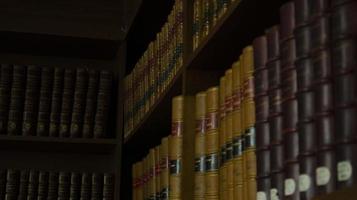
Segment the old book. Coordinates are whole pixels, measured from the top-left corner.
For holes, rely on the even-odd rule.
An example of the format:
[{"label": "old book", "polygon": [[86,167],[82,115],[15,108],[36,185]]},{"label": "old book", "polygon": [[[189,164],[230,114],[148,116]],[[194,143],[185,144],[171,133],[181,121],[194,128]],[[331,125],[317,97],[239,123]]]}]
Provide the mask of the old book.
[{"label": "old book", "polygon": [[80,198],[82,200],[90,200],[91,195],[92,179],[92,175],[89,173],[82,173],[81,180]]},{"label": "old book", "polygon": [[205,197],[205,155],[206,135],[205,137],[206,131],[206,94],[205,92],[201,92],[196,95],[196,99],[195,106],[196,124],[195,147],[195,175],[194,182],[195,180],[194,187],[194,199],[197,200],[203,200]]},{"label": "old book", "polygon": [[6,181],[6,192],[5,199],[14,200],[16,200],[19,193],[20,174],[20,171],[15,169],[9,169],[7,170]]},{"label": "old book", "polygon": [[161,199],[165,200],[169,199],[169,174],[170,170],[169,168],[170,164],[169,159],[169,138],[166,137],[161,140],[160,162],[160,171],[161,169],[160,178],[160,185],[161,195]]},{"label": "old book", "polygon": [[107,71],[101,71],[100,74],[98,90],[97,103],[96,109],[95,120],[94,132],[93,134],[95,138],[99,138],[108,137],[110,136],[108,132],[109,125],[108,121],[109,117],[109,111],[110,113],[109,106],[111,101],[112,83],[113,78],[111,72]]},{"label": "old book", "polygon": [[37,116],[38,112],[38,106],[40,86],[40,77],[41,69],[37,66],[27,66],[26,87],[25,96],[24,109],[22,127],[22,135],[27,136],[36,135]]},{"label": "old book", "polygon": [[39,171],[35,170],[30,170],[29,177],[28,188],[27,199],[29,200],[33,200],[37,199],[38,194],[39,182]]},{"label": "old book", "polygon": [[70,199],[73,200],[79,200],[81,195],[81,182],[82,174],[81,174],[77,172],[73,172],[71,173],[70,188]]},{"label": "old book", "polygon": [[[155,197],[156,199],[160,199],[161,195],[161,172],[160,163],[161,145],[155,147],[155,159],[154,172],[155,178],[156,190]],[[141,191],[139,190],[138,190],[139,192]],[[139,168],[138,170],[140,170]],[[139,172],[140,174],[140,171]]]},{"label": "old book", "polygon": [[155,199],[156,197],[156,179],[154,171],[155,169],[155,150],[153,147],[149,152],[149,171],[149,199]]},{"label": "old book", "polygon": [[285,164],[284,187],[284,198],[287,199],[300,199],[299,184],[299,163],[297,162],[290,162]]},{"label": "old book", "polygon": [[70,195],[70,190],[71,174],[68,172],[61,171],[60,173],[59,171],[59,176],[58,193],[58,199],[69,199]]},{"label": "old book", "polygon": [[271,200],[278,199],[283,199],[284,197],[284,172],[280,171],[281,172],[272,172],[271,175],[271,181],[270,198]]},{"label": "old book", "polygon": [[85,138],[89,138],[93,137],[93,132],[95,115],[97,102],[98,87],[99,77],[98,72],[92,69],[88,71],[88,86],[86,94],[85,110],[83,120],[84,120],[83,124],[82,135]]},{"label": "old book", "polygon": [[26,67],[17,65],[16,64],[13,68],[12,80],[11,93],[11,99],[9,109],[9,114],[8,118],[7,131],[8,135],[21,135],[22,131],[22,126],[23,114],[25,93],[26,75]]},{"label": "old book", "polygon": [[7,128],[9,111],[11,92],[12,77],[13,71],[13,67],[10,65],[6,64],[2,64],[1,66],[0,83],[0,134],[7,134]]},{"label": "old book", "polygon": [[104,178],[103,174],[99,173],[93,173],[92,176],[91,199],[102,199],[103,197],[103,192]]},{"label": "old book", "polygon": [[333,40],[337,40],[343,38],[353,37],[356,36],[357,32],[357,23],[356,16],[357,4],[355,1],[351,1],[351,2],[337,6],[334,6],[332,10],[331,22],[332,26],[332,38]]},{"label": "old book", "polygon": [[51,92],[52,92],[51,99],[51,105],[50,122],[50,126],[49,135],[52,137],[57,137],[59,136],[60,122],[61,109],[62,101],[63,90],[64,78],[64,69],[60,68],[55,68],[54,71],[53,88]]},{"label": "old book", "polygon": [[334,191],[336,187],[336,161],[335,150],[333,149],[327,149],[325,150],[317,151],[317,155],[316,153],[317,158],[316,179],[316,189],[317,194],[323,194],[330,193]]},{"label": "old book", "polygon": [[39,174],[38,192],[38,199],[46,199],[47,197],[48,192],[49,188],[49,172],[45,171],[40,171]]},{"label": "old book", "polygon": [[48,188],[47,199],[50,200],[56,200],[58,195],[59,176],[58,172],[50,171],[49,174]]},{"label": "old book", "polygon": [[305,156],[301,155],[299,159],[299,169],[300,167],[299,184],[300,198],[303,199],[311,199],[315,197],[316,193],[315,180],[316,174],[315,169],[316,171],[316,157],[315,155],[309,156]]},{"label": "old book", "polygon": [[355,184],[357,180],[356,174],[355,171],[357,168],[357,164],[355,158],[354,160],[355,155],[353,155],[356,151],[357,146],[355,145],[357,144],[340,144],[342,145],[337,145],[336,149],[337,167],[337,186],[338,188],[349,187]]},{"label": "old book", "polygon": [[19,189],[18,199],[23,200],[21,199],[26,200],[27,198],[28,189],[29,183],[28,185],[29,181],[29,170],[21,170],[20,174]]},{"label": "old book", "polygon": [[[103,199],[108,200],[113,200],[114,198],[115,179],[115,178],[114,174],[109,173],[105,173],[104,176],[103,194]],[[137,196],[139,197],[141,196]],[[141,198],[137,198],[139,199]],[[139,171],[140,173],[140,170]]]},{"label": "old book", "polygon": [[39,100],[37,123],[36,135],[41,136],[48,136],[50,130],[49,126],[50,122],[51,104],[52,94],[54,75],[54,69],[50,67],[42,67],[41,70],[41,82]]},{"label": "old book", "polygon": [[219,198],[219,165],[218,161],[220,151],[219,140],[218,114],[219,106],[219,87],[210,87],[206,92],[206,121],[207,119],[206,126],[206,143],[205,148],[206,156],[205,160],[206,164],[205,189],[205,199],[214,198]]},{"label": "old book", "polygon": [[[226,139],[227,141],[226,132],[226,114],[225,110],[226,108],[225,103],[226,105],[225,99],[226,91],[226,77],[224,76],[220,78],[219,95],[219,107],[220,105],[219,112],[219,133],[220,155],[220,163],[219,171],[220,175],[219,180],[219,194],[221,199],[227,199],[227,164],[226,165],[227,152]],[[237,110],[235,113],[235,119],[237,116]],[[236,160],[236,164],[237,166],[237,162]],[[238,90],[237,87],[236,90]],[[237,185],[236,183],[235,186]]]},{"label": "old book", "polygon": [[77,138],[82,136],[83,125],[84,119],[86,97],[88,85],[88,75],[87,70],[83,68],[80,68],[76,70],[76,79],[74,93],[74,98],[72,112],[70,131],[70,134],[72,138]]},{"label": "old book", "polygon": [[70,128],[71,118],[73,106],[74,96],[75,85],[76,75],[75,77],[76,72],[75,70],[68,68],[66,68],[64,72],[64,80],[63,91],[61,109],[60,119],[60,123],[59,136],[62,137],[69,137],[70,135]]},{"label": "old book", "polygon": [[257,192],[256,199],[259,200],[267,199],[271,199],[270,196],[271,181],[270,177],[261,177],[257,178]]}]

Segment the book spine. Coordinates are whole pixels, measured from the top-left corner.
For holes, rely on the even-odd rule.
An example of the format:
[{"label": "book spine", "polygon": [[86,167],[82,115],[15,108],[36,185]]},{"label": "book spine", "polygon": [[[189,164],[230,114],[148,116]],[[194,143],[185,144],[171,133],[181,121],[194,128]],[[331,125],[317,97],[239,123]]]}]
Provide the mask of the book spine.
[{"label": "book spine", "polygon": [[200,37],[201,19],[201,13],[202,1],[200,0],[194,0],[194,6],[193,23],[193,28],[192,26],[193,32],[193,50],[197,49],[200,43]]},{"label": "book spine", "polygon": [[7,134],[7,128],[9,112],[10,100],[12,84],[12,80],[13,76],[12,77],[13,71],[13,67],[10,65],[1,64],[0,86],[0,134]]},{"label": "book spine", "polygon": [[156,184],[155,167],[155,150],[156,149],[152,148],[149,153],[149,186],[149,199],[153,199],[155,200],[156,196]]},{"label": "book spine", "polygon": [[225,73],[226,80],[225,91],[225,106],[226,124],[225,129],[226,129],[225,133],[226,141],[226,154],[227,176],[227,186],[226,191],[227,195],[227,199],[232,200],[234,199],[234,183],[233,176],[234,172],[233,153],[233,94],[232,73],[232,69],[228,69]]},{"label": "book spine", "polygon": [[[115,184],[114,175],[110,173],[106,173],[104,174],[104,178],[103,195],[103,199],[108,200],[114,200],[114,190]],[[139,197],[138,199],[140,199]]]},{"label": "book spine", "polygon": [[104,178],[103,174],[97,173],[93,173],[92,176],[91,199],[94,200],[98,200],[103,198],[103,192]]},{"label": "book spine", "polygon": [[233,142],[234,176],[234,199],[243,199],[243,136],[242,117],[243,113],[242,112],[242,99],[243,95],[241,91],[241,72],[243,67],[241,66],[242,60],[235,62],[233,68],[233,96],[234,94],[233,101],[233,135],[234,137]]},{"label": "book spine", "polygon": [[171,135],[169,139],[169,143],[170,151],[169,149],[170,169],[170,175],[169,184],[170,190],[169,199],[178,199],[182,198],[182,151],[183,121],[183,116],[184,96],[178,96],[173,98],[172,103],[172,128]]},{"label": "book spine", "polygon": [[83,200],[90,200],[91,198],[92,179],[92,175],[89,173],[82,173],[81,180],[81,184],[80,199]]},{"label": "book spine", "polygon": [[39,104],[38,109],[37,124],[36,135],[39,136],[48,136],[50,128],[49,129],[50,124],[51,102],[51,94],[53,87],[54,72],[53,68],[47,67],[43,67],[41,70],[41,84],[40,89]]},{"label": "book spine", "polygon": [[170,173],[169,169],[170,165],[169,158],[169,138],[166,137],[161,140],[160,162],[161,175],[160,176],[160,183],[161,197],[160,199],[164,200],[168,200],[169,198],[169,188],[170,180],[169,182]]},{"label": "book spine", "polygon": [[52,137],[57,137],[59,136],[60,122],[61,111],[62,99],[63,92],[64,76],[64,70],[61,68],[55,68],[54,73],[53,87],[52,91],[51,100],[51,105],[50,122],[50,126],[49,135]]},{"label": "book spine", "polygon": [[56,172],[53,171],[49,172],[48,188],[47,199],[50,200],[57,200],[58,193],[59,179],[59,174]]},{"label": "book spine", "polygon": [[12,169],[8,169],[7,172],[6,181],[7,179],[6,186],[6,192],[5,199],[14,200],[16,200],[19,193],[18,186],[19,188],[20,177],[20,173],[18,170]]},{"label": "book spine", "polygon": [[81,190],[81,174],[76,172],[72,172],[71,174],[70,187],[70,199],[73,200],[79,200],[81,195],[80,196]]},{"label": "book spine", "polygon": [[72,112],[71,121],[70,132],[70,136],[73,138],[77,138],[82,136],[83,125],[84,119],[84,115],[86,107],[85,102],[86,104],[86,96],[88,85],[88,74],[86,69],[81,68],[76,70],[76,79],[74,93],[74,98]]},{"label": "book spine", "polygon": [[30,200],[36,200],[38,195],[39,181],[39,171],[34,170],[30,170],[29,179],[28,191],[27,195],[27,199]]},{"label": "book spine", "polygon": [[82,136],[85,138],[92,138],[93,136],[94,123],[96,108],[97,103],[98,85],[99,80],[98,72],[95,70],[89,70],[88,75],[88,86],[86,94],[84,117],[82,118],[84,119],[82,132]]},{"label": "book spine", "polygon": [[32,136],[36,135],[36,127],[38,110],[38,106],[40,86],[40,74],[41,72],[39,67],[35,66],[28,66],[27,68],[26,87],[25,98],[24,109],[22,127],[22,135],[27,136]]},{"label": "book spine", "polygon": [[108,123],[107,123],[109,115],[109,108],[111,97],[112,78],[112,74],[108,71],[101,71],[100,74],[98,93],[97,100],[97,105],[95,118],[94,135],[95,138],[100,138],[107,137],[110,135],[107,133],[108,129]]},{"label": "book spine", "polygon": [[204,200],[205,198],[205,160],[206,130],[206,119],[205,121],[206,113],[206,94],[205,92],[201,92],[196,95],[196,103],[195,101],[196,107],[195,115],[196,120],[195,149],[195,168],[194,189],[195,187],[194,194],[194,199],[197,200]]},{"label": "book spine", "polygon": [[[155,195],[155,199],[159,200],[161,197],[161,170],[160,161],[161,147],[160,145],[155,147],[155,165],[154,172],[156,188]],[[138,174],[140,174],[139,168],[138,170]],[[138,189],[138,194],[140,191],[138,187]]]},{"label": "book spine", "polygon": [[219,171],[220,175],[219,184],[220,189],[219,187],[220,198],[222,199],[226,199],[227,197],[227,189],[226,191],[227,185],[227,162],[226,164],[227,153],[226,138],[227,140],[226,133],[226,115],[225,108],[226,110],[225,101],[225,97],[226,91],[225,93],[226,83],[226,77],[224,76],[220,78],[219,99],[220,109],[219,118],[220,116],[219,128],[219,132],[220,152],[221,157],[220,160],[220,167]]},{"label": "book spine", "polygon": [[38,200],[46,200],[47,198],[49,183],[49,172],[44,171],[40,171],[39,173],[39,177],[38,192],[38,197],[37,195]]},{"label": "book spine", "polygon": [[219,91],[218,87],[211,87],[206,92],[206,132],[207,130],[206,137],[206,150],[205,148],[206,153],[205,162],[206,166],[205,187],[206,188],[205,193],[205,199],[219,198],[219,156],[220,152],[219,139],[218,114],[219,106]]},{"label": "book spine", "polygon": [[27,170],[21,170],[20,175],[20,179],[19,190],[18,199],[22,200],[22,199],[26,200],[27,198],[28,189],[29,179],[29,171]]},{"label": "book spine", "polygon": [[23,114],[25,93],[26,77],[26,67],[22,66],[14,66],[13,70],[13,74],[11,92],[11,99],[9,108],[9,112],[7,129],[8,135],[21,135],[22,131],[22,126]]},{"label": "book spine", "polygon": [[60,120],[60,125],[59,136],[62,137],[70,137],[70,129],[71,117],[73,108],[74,94],[76,77],[75,74],[75,70],[66,68],[64,74],[64,81],[63,92],[61,109]]},{"label": "book spine", "polygon": [[71,174],[68,172],[59,172],[59,177],[58,194],[58,200],[62,200],[69,199],[70,195],[70,190]]}]

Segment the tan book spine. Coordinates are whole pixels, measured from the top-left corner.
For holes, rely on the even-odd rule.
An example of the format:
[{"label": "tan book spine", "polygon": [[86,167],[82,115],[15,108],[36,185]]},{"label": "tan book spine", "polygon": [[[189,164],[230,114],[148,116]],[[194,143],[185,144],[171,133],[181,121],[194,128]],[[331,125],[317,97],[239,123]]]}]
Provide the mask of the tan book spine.
[{"label": "tan book spine", "polygon": [[172,127],[171,134],[169,139],[169,143],[170,151],[169,149],[170,165],[170,200],[177,200],[182,198],[182,147],[183,125],[183,118],[184,96],[178,96],[173,98],[172,103]]},{"label": "tan book spine", "polygon": [[227,177],[227,186],[226,190],[227,196],[227,200],[233,200],[234,198],[234,178],[233,173],[234,169],[233,156],[233,92],[232,87],[233,89],[232,82],[232,69],[228,69],[225,74],[226,79],[225,96],[225,102],[226,124],[226,145],[227,151],[226,149]]},{"label": "tan book spine", "polygon": [[155,57],[154,58],[155,47],[156,41],[149,43],[149,51],[148,55],[149,55],[148,59],[149,77],[149,86],[147,94],[148,92],[149,105],[149,109],[152,107],[155,102],[155,96],[154,92],[155,82],[155,71],[154,67]]},{"label": "tan book spine", "polygon": [[178,40],[178,47],[179,45],[178,51],[179,49],[178,56],[178,69],[182,68],[183,64],[183,60],[184,44],[184,37],[183,39],[184,31],[184,22],[183,15],[184,17],[183,8],[183,0],[178,0],[178,16],[179,14],[178,20],[179,20],[178,24],[179,24],[177,36]]},{"label": "tan book spine", "polygon": [[220,157],[220,199],[227,199],[227,195],[226,191],[227,185],[227,172],[226,155],[227,151],[226,144],[226,125],[225,120],[226,116],[225,107],[225,98],[226,78],[221,76],[220,81],[220,86],[219,90],[220,96],[219,94],[220,111],[219,136],[221,152]]},{"label": "tan book spine", "polygon": [[142,200],[143,198],[143,162],[138,162],[137,165],[136,173],[137,175],[137,182],[136,199],[138,200]]},{"label": "tan book spine", "polygon": [[206,131],[206,92],[201,92],[196,95],[196,99],[195,106],[196,108],[195,113],[196,123],[195,146],[195,163],[194,196],[195,200],[205,200],[205,163],[206,135],[205,137]]},{"label": "tan book spine", "polygon": [[145,157],[142,162],[143,162],[143,198],[146,199],[148,198],[148,172],[147,161],[147,157]]},{"label": "tan book spine", "polygon": [[156,188],[155,195],[156,199],[160,199],[161,197],[161,174],[160,159],[161,145],[160,145],[156,147],[155,148],[155,167],[154,171],[155,179]]},{"label": "tan book spine", "polygon": [[233,152],[234,174],[234,200],[243,200],[244,195],[243,194],[243,142],[242,135],[243,131],[242,124],[242,116],[241,101],[242,97],[241,88],[241,60],[234,63],[232,71],[233,99],[233,124],[232,128],[233,132]]},{"label": "tan book spine", "polygon": [[155,157],[156,153],[154,148],[151,148],[149,154],[149,174],[150,178],[149,183],[149,195],[150,199],[155,199],[156,197],[156,182],[155,165]]},{"label": "tan book spine", "polygon": [[244,49],[244,75],[245,79],[244,88],[245,86],[243,104],[244,108],[244,112],[245,142],[245,173],[246,177],[245,181],[247,185],[246,189],[247,199],[255,199],[257,190],[256,181],[256,167],[255,144],[255,131],[254,127],[255,121],[255,115],[254,92],[254,82],[253,75],[254,67],[253,50],[252,46],[249,46]]},{"label": "tan book spine", "polygon": [[161,139],[160,164],[160,171],[161,169],[160,178],[160,189],[161,193],[160,195],[162,200],[167,200],[169,196],[169,141],[168,137]]},{"label": "tan book spine", "polygon": [[149,53],[151,50],[152,46],[152,42],[151,42],[148,49],[144,54],[143,59],[144,83],[143,99],[145,107],[144,108],[146,114],[149,111],[150,107],[150,100],[149,96],[150,80],[150,76],[149,59]]},{"label": "tan book spine", "polygon": [[219,118],[218,114],[219,108],[219,91],[218,87],[212,87],[207,90],[206,102],[207,106],[207,112],[206,121],[207,119],[206,128],[207,132],[206,137],[206,174],[205,178],[206,186],[206,192],[205,199],[219,199],[219,156],[220,152],[219,137],[219,131],[218,122]]}]

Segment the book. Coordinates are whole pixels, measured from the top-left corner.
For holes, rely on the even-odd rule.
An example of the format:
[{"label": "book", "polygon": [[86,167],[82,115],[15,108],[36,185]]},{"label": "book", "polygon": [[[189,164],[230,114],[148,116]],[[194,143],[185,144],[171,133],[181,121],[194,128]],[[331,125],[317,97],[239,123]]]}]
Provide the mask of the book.
[{"label": "book", "polygon": [[51,102],[50,124],[49,136],[54,137],[55,137],[59,136],[60,122],[61,109],[64,79],[64,69],[60,68],[55,68],[54,70],[53,89],[52,88]]},{"label": "book", "polygon": [[194,190],[194,200],[201,200],[205,199],[205,157],[206,135],[205,137],[206,131],[206,92],[201,92],[197,94],[196,93],[195,108],[196,128],[195,133],[196,131],[195,138],[195,167]]},{"label": "book", "polygon": [[39,94],[40,96],[39,90],[40,92],[40,75],[41,71],[39,67],[35,66],[28,66],[27,69],[26,84],[25,95],[24,104],[22,128],[22,135],[27,136],[32,136],[36,135],[36,131],[38,108]]},{"label": "book", "polygon": [[72,172],[71,174],[70,187],[70,199],[73,200],[79,200],[81,195],[81,181],[82,177],[80,173],[76,172]]},{"label": "book", "polygon": [[62,137],[70,137],[70,127],[72,111],[73,107],[74,95],[76,76],[76,71],[72,69],[68,68],[67,67],[64,71],[64,81],[63,88],[62,101],[60,117],[60,123],[59,136]]},{"label": "book", "polygon": [[27,199],[29,200],[33,200],[37,199],[39,186],[39,171],[35,170],[30,170],[29,177],[28,188]]},{"label": "book", "polygon": [[219,95],[219,102],[220,106],[219,115],[220,119],[219,124],[219,133],[220,155],[220,167],[219,172],[220,176],[219,181],[219,190],[220,198],[222,199],[226,199],[227,197],[227,190],[226,192],[227,184],[227,175],[228,177],[227,170],[226,161],[227,153],[226,138],[227,140],[226,133],[226,114],[225,110],[226,108],[225,103],[226,105],[225,99],[226,91],[225,93],[226,83],[226,78],[227,77],[223,76],[220,78]]},{"label": "book", "polygon": [[49,136],[50,127],[50,116],[51,110],[52,94],[54,75],[54,69],[50,67],[42,67],[41,70],[41,83],[40,87],[39,104],[38,109],[37,124],[36,135],[39,136]]},{"label": "book", "polygon": [[114,198],[114,192],[115,182],[115,178],[114,174],[108,173],[104,173],[104,177],[103,194],[103,199],[108,200],[113,200]]},{"label": "book", "polygon": [[50,171],[48,176],[49,176],[48,184],[48,188],[47,199],[50,200],[56,200],[58,195],[59,176],[58,172]]},{"label": "book", "polygon": [[12,74],[13,68],[11,65],[7,64],[3,64],[1,65],[0,84],[0,134],[7,134],[7,128],[9,112],[10,98],[11,94]]},{"label": "book", "polygon": [[29,171],[27,170],[21,170],[20,174],[19,189],[18,199],[22,200],[22,199],[26,200],[27,198],[28,189],[29,183]]},{"label": "book", "polygon": [[81,180],[80,198],[82,200],[90,200],[91,198],[92,179],[92,174],[90,173],[82,173]]},{"label": "book", "polygon": [[160,164],[160,168],[161,172],[160,175],[160,185],[161,195],[161,199],[165,200],[169,199],[169,183],[170,185],[169,178],[170,169],[169,152],[169,139],[168,137],[161,139]]},{"label": "book", "polygon": [[58,199],[69,199],[70,195],[70,188],[71,176],[70,172],[60,171],[62,172],[59,172],[58,196]]},{"label": "book", "polygon": [[91,199],[101,199],[103,198],[103,194],[104,178],[103,174],[99,173],[94,173],[92,174],[91,189]]},{"label": "book", "polygon": [[169,149],[170,171],[170,177],[169,181],[170,192],[169,197],[170,199],[181,198],[182,196],[182,151],[183,121],[183,116],[184,96],[177,96],[172,99],[172,129],[171,134],[169,138]]},{"label": "book", "polygon": [[11,93],[11,98],[9,108],[8,122],[7,129],[7,134],[10,135],[21,135],[22,131],[22,126],[24,103],[25,94],[26,74],[26,67],[17,65],[16,64],[13,68],[12,80]]},{"label": "book", "polygon": [[98,84],[99,79],[98,72],[92,69],[88,71],[88,86],[86,94],[85,107],[85,111],[84,111],[82,135],[85,138],[92,138],[93,136],[93,132],[95,115],[97,102]]},{"label": "book", "polygon": [[20,174],[20,173],[18,170],[14,169],[9,169],[7,170],[6,181],[6,192],[5,199],[14,200],[16,200],[19,192]]},{"label": "book", "polygon": [[49,172],[45,171],[40,171],[39,174],[38,192],[38,196],[37,198],[42,200],[43,199],[47,199],[47,197],[49,186]]}]

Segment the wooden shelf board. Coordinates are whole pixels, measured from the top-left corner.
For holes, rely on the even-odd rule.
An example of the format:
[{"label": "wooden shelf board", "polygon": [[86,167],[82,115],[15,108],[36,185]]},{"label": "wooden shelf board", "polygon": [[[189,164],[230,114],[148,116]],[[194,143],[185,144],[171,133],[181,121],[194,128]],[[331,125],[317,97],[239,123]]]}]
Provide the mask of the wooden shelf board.
[{"label": "wooden shelf board", "polygon": [[[151,108],[138,125],[134,129],[128,137],[124,139],[124,143],[126,148],[133,149],[140,146],[140,149],[148,150],[147,146],[153,146],[160,143],[160,139],[164,136],[170,134],[171,114],[170,109],[171,111],[171,99],[175,96],[181,94],[182,88],[183,71],[182,69],[178,71],[177,76],[173,80],[166,90]],[[163,123],[166,126],[162,126]]]},{"label": "wooden shelf board", "polygon": [[116,139],[95,139],[73,138],[62,138],[50,137],[28,136],[16,136],[0,135],[0,149],[3,150],[35,151],[54,152],[84,153],[92,153],[105,154],[113,152],[115,147],[118,142]]},{"label": "wooden shelf board", "polygon": [[252,0],[242,0],[241,2],[237,1],[230,5],[229,8],[225,14],[217,23],[207,36],[203,39],[198,47],[191,55],[185,64],[185,67],[190,68],[219,69],[225,69],[231,66],[232,63],[237,60],[243,48],[252,43],[254,38],[265,33],[263,32],[271,26],[279,23],[279,9],[282,4],[288,0],[272,0],[268,1]]},{"label": "wooden shelf board", "polygon": [[354,186],[341,189],[336,191],[329,194],[319,196],[314,198],[314,200],[355,200],[357,196],[357,185],[354,185]]}]

